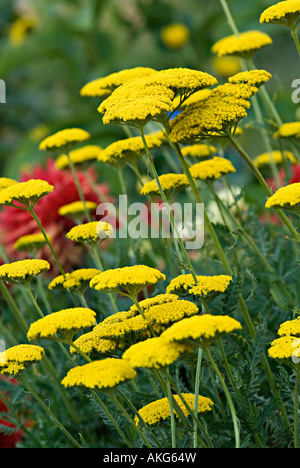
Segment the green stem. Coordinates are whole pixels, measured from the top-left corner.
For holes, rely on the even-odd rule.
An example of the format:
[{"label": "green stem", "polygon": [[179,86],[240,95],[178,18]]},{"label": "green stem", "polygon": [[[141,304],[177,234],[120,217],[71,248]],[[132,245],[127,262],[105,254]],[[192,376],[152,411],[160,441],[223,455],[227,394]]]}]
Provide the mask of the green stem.
[{"label": "green stem", "polygon": [[[170,380],[168,379],[166,383],[167,391],[167,395],[169,403],[170,409],[171,429],[172,448],[176,448],[176,431],[175,416],[173,403],[173,399],[172,395],[171,388]],[[166,372],[169,374],[169,370],[168,368]]]},{"label": "green stem", "polygon": [[[140,314],[146,322],[147,320],[147,319],[136,297],[131,297],[132,302],[134,303]],[[149,321],[148,325],[151,333],[153,337],[156,337],[156,335]]]},{"label": "green stem", "polygon": [[[197,419],[198,413],[198,405],[199,395],[200,379],[201,373],[202,353],[203,353],[202,348],[199,347],[198,352],[195,380],[195,391],[194,389],[195,397],[194,410],[195,416]],[[197,424],[194,420],[194,431],[193,438],[194,448],[198,448],[197,439]]]},{"label": "green stem", "polygon": [[226,0],[220,0],[220,2],[224,11],[225,15],[230,26],[234,34],[238,37],[240,35],[234,20]]},{"label": "green stem", "polygon": [[0,290],[3,296],[11,310],[16,320],[19,323],[26,336],[28,331],[28,326],[26,322],[21,314],[17,305],[5,285],[1,280],[0,283]]},{"label": "green stem", "polygon": [[217,375],[224,392],[226,397],[232,418],[234,428],[235,440],[235,446],[236,448],[240,448],[240,433],[239,424],[236,413],[235,408],[228,389],[224,379],[223,378],[221,373],[215,361],[212,356],[210,351],[208,347],[207,346],[204,350],[207,357]]},{"label": "green stem", "polygon": [[86,217],[89,222],[91,221],[90,213],[89,212],[87,208],[85,199],[80,183],[76,169],[73,163],[69,154],[68,152],[67,155],[70,167],[73,174],[74,180],[77,188],[78,194],[83,205]]},{"label": "green stem", "polygon": [[292,26],[290,27],[292,36],[296,46],[299,58],[300,60],[300,47],[299,38],[296,30],[294,26]]},{"label": "green stem", "polygon": [[48,408],[44,402],[35,391],[31,385],[24,379],[24,377],[19,374],[16,377],[18,381],[22,383],[41,406],[45,411],[49,417],[51,421],[53,421],[72,443],[76,448],[82,448],[81,446],[68,431],[49,408]]}]

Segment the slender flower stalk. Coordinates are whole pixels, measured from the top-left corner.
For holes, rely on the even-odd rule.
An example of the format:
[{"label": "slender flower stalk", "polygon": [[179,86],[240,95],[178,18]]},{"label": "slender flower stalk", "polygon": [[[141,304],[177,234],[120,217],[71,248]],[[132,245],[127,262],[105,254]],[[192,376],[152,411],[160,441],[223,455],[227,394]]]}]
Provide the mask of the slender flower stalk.
[{"label": "slender flower stalk", "polygon": [[91,220],[90,214],[88,208],[87,210],[86,201],[83,192],[78,176],[75,166],[71,158],[69,153],[67,151],[67,154],[69,165],[73,174],[74,180],[77,188],[78,194],[83,205],[85,214],[88,221],[90,222]]}]

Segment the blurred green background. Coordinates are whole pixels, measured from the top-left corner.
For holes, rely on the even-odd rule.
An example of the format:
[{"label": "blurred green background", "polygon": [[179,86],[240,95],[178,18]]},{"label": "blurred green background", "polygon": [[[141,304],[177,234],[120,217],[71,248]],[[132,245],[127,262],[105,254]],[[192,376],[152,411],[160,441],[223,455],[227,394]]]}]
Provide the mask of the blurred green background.
[{"label": "blurred green background", "polygon": [[[0,78],[5,80],[7,88],[7,103],[0,105],[0,163],[2,176],[18,177],[21,169],[44,160],[46,156],[38,148],[39,141],[52,132],[72,126],[85,128],[92,133],[94,141],[104,147],[115,139],[124,138],[124,130],[116,126],[104,126],[97,111],[98,100],[80,97],[80,88],[88,81],[125,68],[144,66],[160,69],[172,67],[189,67],[212,73],[222,82],[224,78],[217,73],[210,47],[219,39],[232,33],[224,15],[219,1],[193,0],[0,0],[1,9],[0,22]],[[267,33],[273,38],[273,44],[257,52],[254,58],[256,66],[272,72],[273,80],[267,85],[285,122],[297,119],[298,108],[291,100],[291,82],[300,76],[298,56],[288,30],[281,26],[258,24],[261,11],[274,3],[266,0],[227,0],[240,31],[258,29]],[[161,40],[161,29],[173,22],[186,24],[190,34],[188,42],[181,49],[173,50]],[[263,150],[259,138],[253,138],[250,131],[245,143],[253,156]]]}]

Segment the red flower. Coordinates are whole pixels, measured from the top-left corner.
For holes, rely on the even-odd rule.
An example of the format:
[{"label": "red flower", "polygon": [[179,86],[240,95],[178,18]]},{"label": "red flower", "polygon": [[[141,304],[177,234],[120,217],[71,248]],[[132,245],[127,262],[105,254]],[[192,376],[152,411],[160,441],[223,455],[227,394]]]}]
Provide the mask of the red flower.
[{"label": "red flower", "polygon": [[[0,428],[0,448],[15,448],[17,443],[21,441],[23,436],[23,432],[22,430],[18,430],[10,435],[6,435]],[[5,420],[0,419],[0,425],[3,426],[13,428],[17,427],[14,424],[9,422]],[[8,410],[5,404],[0,400],[0,412],[8,413]],[[9,381],[13,383],[11,384],[17,385],[17,382],[13,379]],[[0,375],[0,379],[4,379],[4,377]]]},{"label": "red flower", "polygon": [[[38,202],[35,207],[35,211],[41,222],[43,227],[52,240],[52,245],[64,269],[67,271],[81,264],[81,257],[82,249],[78,246],[66,239],[65,234],[73,227],[74,223],[70,218],[60,216],[58,211],[61,206],[80,200],[72,172],[70,171],[56,169],[54,160],[49,159],[45,167],[41,165],[34,168],[32,172],[21,173],[20,182],[32,179],[42,179],[54,186],[53,192],[42,198]],[[11,207],[4,207],[0,215],[0,226],[1,242],[5,246],[8,257],[12,260],[23,259],[26,255],[15,250],[14,245],[17,239],[21,236],[40,232],[35,220],[26,211]],[[87,201],[92,201],[98,204],[106,200],[112,201],[108,194],[108,186],[105,184],[96,184],[96,176],[93,170],[88,170],[86,174],[78,171],[78,176],[83,192],[84,196]],[[59,274],[59,272],[47,245],[39,252],[39,256],[49,261],[52,266],[52,273]]]}]

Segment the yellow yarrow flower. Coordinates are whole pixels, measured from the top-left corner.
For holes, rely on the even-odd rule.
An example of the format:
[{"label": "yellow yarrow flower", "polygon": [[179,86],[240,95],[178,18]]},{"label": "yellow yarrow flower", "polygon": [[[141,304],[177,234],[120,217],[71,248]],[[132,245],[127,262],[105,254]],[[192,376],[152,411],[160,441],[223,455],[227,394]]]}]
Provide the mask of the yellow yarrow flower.
[{"label": "yellow yarrow flower", "polygon": [[166,276],[157,269],[144,265],[133,265],[135,266],[124,267],[107,270],[101,273],[92,279],[89,286],[101,292],[111,293],[115,292],[122,295],[126,295],[132,298],[136,298],[137,294],[144,288],[155,284],[160,281],[165,280]]},{"label": "yellow yarrow flower", "polygon": [[43,339],[56,339],[56,334],[61,335],[63,339],[71,337],[80,330],[89,327],[95,326],[96,321],[95,317],[97,313],[91,309],[82,307],[76,307],[62,310],[50,314],[32,323],[27,334],[28,340]]},{"label": "yellow yarrow flower", "polygon": [[159,337],[154,337],[134,344],[124,352],[122,357],[125,361],[129,362],[132,367],[135,368],[160,369],[170,365],[174,362],[184,353],[192,349],[190,346],[171,343]]},{"label": "yellow yarrow flower", "polygon": [[86,131],[82,129],[78,128],[69,128],[57,132],[54,134],[49,136],[43,140],[40,144],[39,148],[42,150],[49,150],[60,149],[60,148],[80,143],[90,138],[90,134]]},{"label": "yellow yarrow flower", "polygon": [[51,281],[48,287],[49,290],[62,289],[75,289],[82,290],[86,289],[89,285],[90,280],[95,276],[101,272],[99,269],[93,268],[84,268],[82,269],[78,269],[71,272],[64,275],[66,276],[60,275],[58,276]]},{"label": "yellow yarrow flower", "polygon": [[290,123],[285,123],[280,126],[278,130],[273,134],[274,138],[291,138],[289,137],[299,138],[300,136],[300,122],[288,122]]},{"label": "yellow yarrow flower", "polygon": [[[162,189],[168,197],[176,193],[183,190],[189,186],[189,182],[185,174],[179,174],[172,173],[168,174],[164,174],[158,177],[162,188]],[[156,181],[157,180],[153,180],[146,183],[142,188],[140,192],[143,195],[148,195],[152,194],[159,195],[160,191]]]},{"label": "yellow yarrow flower", "polygon": [[69,152],[69,157],[65,154],[60,155],[57,159],[55,163],[56,168],[61,170],[66,169],[70,167],[70,163],[69,158],[74,165],[81,165],[85,163],[89,163],[97,160],[98,155],[102,150],[101,146],[95,145],[87,145]]},{"label": "yellow yarrow flower", "polygon": [[110,355],[118,349],[118,345],[116,341],[105,339],[100,338],[94,331],[92,331],[82,335],[73,342],[76,347],[70,346],[70,350],[71,354],[78,353],[78,349],[87,355],[91,354]]},{"label": "yellow yarrow flower", "polygon": [[300,335],[300,319],[298,316],[296,319],[287,321],[281,324],[278,331],[278,335],[280,336],[287,335],[291,335],[299,337]]},{"label": "yellow yarrow flower", "polygon": [[261,168],[270,167],[272,160],[276,165],[280,165],[286,162],[290,162],[292,164],[296,164],[297,160],[291,152],[287,151],[281,151],[277,150],[279,151],[273,151],[270,153],[264,153],[256,157],[253,161],[253,163],[257,166],[255,167]]},{"label": "yellow yarrow flower", "polygon": [[249,58],[258,50],[270,44],[272,44],[272,40],[267,34],[260,31],[254,31],[242,32],[239,36],[235,35],[231,35],[224,38],[216,42],[212,48],[213,53],[220,57],[225,56],[236,56],[244,58]]},{"label": "yellow yarrow flower", "polygon": [[206,297],[211,294],[222,293],[226,290],[229,284],[232,280],[232,277],[228,275],[216,275],[212,276],[196,275],[197,285],[192,274],[182,274],[172,279],[166,289],[167,293],[171,293],[180,295],[184,295],[188,293],[192,294],[199,295]]},{"label": "yellow yarrow flower", "polygon": [[80,96],[91,97],[98,97],[100,98],[109,96],[115,89],[127,82],[138,77],[147,76],[157,71],[149,67],[133,67],[135,68],[120,70],[122,71],[115,72],[107,76],[96,79],[89,82],[82,87],[80,91]]},{"label": "yellow yarrow flower", "polygon": [[293,211],[298,214],[300,213],[299,207],[298,206],[300,202],[300,183],[294,183],[281,188],[276,191],[275,194],[270,197],[267,201],[265,205],[266,208],[273,208],[278,209],[282,208]]},{"label": "yellow yarrow flower", "polygon": [[[35,234],[25,235],[20,237],[15,243],[14,245],[14,249],[16,250],[28,252],[32,252],[40,250],[40,249],[47,244],[46,240],[43,234],[41,233],[37,233]],[[51,240],[51,236],[47,235],[47,239]]]},{"label": "yellow yarrow flower", "polygon": [[162,41],[167,47],[171,49],[178,50],[184,47],[184,46],[188,41],[190,37],[190,32],[186,25],[179,23],[172,23],[167,25],[162,28],[160,34]]},{"label": "yellow yarrow flower", "polygon": [[[94,328],[93,332],[98,338],[105,339],[113,340],[124,344],[128,342],[136,341],[136,338],[140,336],[140,333],[146,331],[148,328],[148,322],[140,315],[127,318],[123,318],[123,320],[115,321],[104,320],[104,321],[100,323]],[[118,317],[121,319],[121,316]]]},{"label": "yellow yarrow flower", "polygon": [[189,301],[185,300],[178,300],[163,304],[159,304],[151,307],[144,312],[145,318],[149,321],[151,325],[159,324],[165,326],[179,321],[184,318],[196,315],[199,311],[198,307],[193,303]]},{"label": "yellow yarrow flower", "polygon": [[79,366],[71,369],[61,383],[66,387],[77,387],[96,388],[103,391],[113,388],[127,381],[135,379],[136,373],[134,369],[124,360],[115,358],[107,358],[100,361],[95,361],[82,366]]},{"label": "yellow yarrow flower", "polygon": [[[154,425],[158,424],[162,421],[167,420],[171,415],[170,406],[168,398],[164,396],[164,398],[154,401],[146,405],[138,411],[139,414],[145,423],[149,425]],[[214,405],[213,401],[209,398],[199,395],[198,400],[197,413],[204,413],[212,410],[212,406]],[[195,402],[195,395],[190,393],[182,393],[182,397],[190,409],[194,412]],[[190,413],[178,395],[173,395],[176,402],[180,408],[182,414],[189,417]],[[174,406],[174,414],[177,418],[179,417],[175,405]],[[136,415],[135,420],[137,426],[139,423],[139,419]]]},{"label": "yellow yarrow flower", "polygon": [[89,211],[94,211],[97,207],[97,203],[90,201],[85,201],[85,204],[81,201],[76,201],[69,204],[61,206],[58,211],[59,216],[64,216],[74,218],[80,218],[85,215],[85,208]]},{"label": "yellow yarrow flower", "polygon": [[103,239],[110,237],[113,233],[113,227],[109,223],[100,221],[91,222],[75,226],[67,233],[66,237],[72,241],[80,243],[94,244],[100,241],[99,240]]},{"label": "yellow yarrow flower", "polygon": [[223,56],[221,57],[214,57],[212,64],[216,73],[225,78],[227,78],[241,71],[241,62],[239,58],[238,57],[230,56]]},{"label": "yellow yarrow flower", "polygon": [[242,329],[241,324],[235,319],[229,316],[216,316],[209,314],[205,314],[203,315],[186,318],[172,325],[172,326],[162,333],[161,338],[171,343],[176,344],[189,342],[191,340],[196,345],[202,347],[206,347],[213,343],[217,339],[223,335]]},{"label": "yellow yarrow flower", "polygon": [[226,83],[213,89],[208,98],[194,104],[190,105],[171,121],[171,126],[170,139],[175,143],[194,143],[202,139],[214,136],[227,136],[227,132],[232,132],[241,119],[247,116],[247,111],[250,107],[250,98],[258,92],[258,88],[249,85],[245,83],[238,84],[230,83]]},{"label": "yellow yarrow flower", "polygon": [[215,157],[212,159],[206,160],[195,164],[190,167],[190,172],[193,178],[203,180],[213,180],[218,179],[223,176],[229,174],[237,172],[234,167],[230,161],[224,158],[219,157]]},{"label": "yellow yarrow flower", "polygon": [[47,182],[43,180],[37,179],[31,179],[27,181],[14,184],[0,191],[0,205],[11,206],[15,206],[13,202],[18,202],[25,205],[31,204],[32,206],[37,203],[39,199],[53,191],[54,187]]},{"label": "yellow yarrow flower", "polygon": [[0,374],[16,375],[23,370],[28,366],[41,361],[44,355],[44,349],[40,347],[35,345],[25,344],[21,344],[12,347],[0,353]]},{"label": "yellow yarrow flower", "polygon": [[[164,293],[165,294],[160,294],[150,298],[147,298],[139,302],[139,306],[144,312],[151,307],[158,305],[164,304],[178,300],[178,296],[174,294]],[[135,304],[130,307],[130,311],[133,313],[138,314],[139,312]]]},{"label": "yellow yarrow flower", "polygon": [[188,145],[181,148],[181,152],[184,157],[196,158],[203,159],[208,158],[215,154],[217,151],[216,147],[212,145],[202,144],[196,144],[192,145]]},{"label": "yellow yarrow flower", "polygon": [[249,85],[252,86],[259,87],[268,82],[272,77],[270,73],[265,70],[251,70],[249,71],[241,72],[232,76],[228,78],[228,82],[236,84],[244,83]]},{"label": "yellow yarrow flower", "polygon": [[0,280],[5,281],[11,283],[28,283],[34,279],[37,275],[46,271],[50,269],[50,265],[47,261],[40,259],[27,259],[21,260],[11,263],[0,265]]},{"label": "yellow yarrow flower", "polygon": [[10,178],[2,177],[0,179],[0,191],[18,183],[16,180]]},{"label": "yellow yarrow flower", "polygon": [[285,361],[285,363],[292,365],[292,363],[296,364],[299,362],[300,350],[300,341],[298,337],[291,335],[285,335],[272,341],[270,348],[268,350],[268,355],[272,358]]},{"label": "yellow yarrow flower", "polygon": [[260,17],[260,23],[270,23],[281,24],[287,26],[294,25],[299,16],[300,12],[300,0],[288,0],[286,1],[282,1],[278,3],[271,6],[265,10],[263,12]]}]

